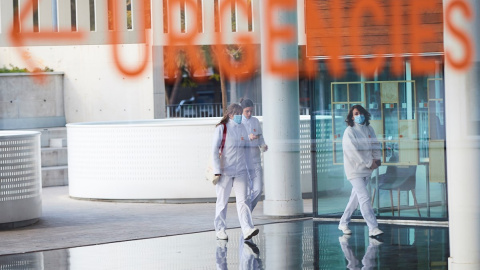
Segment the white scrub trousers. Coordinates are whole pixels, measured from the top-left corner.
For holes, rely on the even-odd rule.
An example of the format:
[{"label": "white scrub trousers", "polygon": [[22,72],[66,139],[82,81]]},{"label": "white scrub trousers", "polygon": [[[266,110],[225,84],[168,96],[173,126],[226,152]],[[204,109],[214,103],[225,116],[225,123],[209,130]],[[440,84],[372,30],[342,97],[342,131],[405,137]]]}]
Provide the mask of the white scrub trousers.
[{"label": "white scrub trousers", "polygon": [[253,213],[253,210],[256,206],[261,197],[263,189],[263,181],[262,168],[261,163],[255,163],[257,164],[253,164],[254,170],[250,171],[249,176],[250,174],[250,192],[249,197],[250,205],[250,209]]},{"label": "white scrub trousers", "polygon": [[248,176],[245,172],[245,174],[233,177],[234,176],[222,175],[216,186],[217,201],[216,202],[216,212],[214,222],[215,231],[226,230],[226,219],[228,200],[233,186],[235,192],[237,212],[243,235],[245,235],[249,230],[254,228],[250,209],[248,205],[247,195],[248,189],[248,183],[249,181]]},{"label": "white scrub trousers", "polygon": [[340,220],[340,225],[345,226],[349,223],[354,212],[357,208],[359,204],[361,213],[367,224],[370,231],[378,227],[377,219],[376,218],[372,207],[370,203],[370,197],[367,189],[368,177],[363,177],[361,178],[355,178],[349,180],[352,185],[352,190],[350,198],[345,210]]}]

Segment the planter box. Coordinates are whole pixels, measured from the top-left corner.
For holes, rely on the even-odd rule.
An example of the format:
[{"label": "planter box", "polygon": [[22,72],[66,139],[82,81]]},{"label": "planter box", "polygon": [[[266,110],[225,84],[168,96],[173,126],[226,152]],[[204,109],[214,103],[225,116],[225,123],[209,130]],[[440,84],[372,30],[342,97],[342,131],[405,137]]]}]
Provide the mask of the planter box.
[{"label": "planter box", "polygon": [[[65,118],[63,84],[64,73],[60,72],[48,72],[46,73],[0,73],[0,129],[18,129],[41,128],[65,126],[66,122]],[[38,80],[35,76],[43,75],[44,79]]]}]

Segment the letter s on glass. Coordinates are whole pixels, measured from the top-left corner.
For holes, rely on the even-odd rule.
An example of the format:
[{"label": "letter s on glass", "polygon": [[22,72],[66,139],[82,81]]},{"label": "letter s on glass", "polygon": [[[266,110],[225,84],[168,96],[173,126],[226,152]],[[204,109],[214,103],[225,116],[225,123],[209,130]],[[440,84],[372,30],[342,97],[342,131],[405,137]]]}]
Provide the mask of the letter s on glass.
[{"label": "letter s on glass", "polygon": [[463,14],[465,18],[471,20],[473,15],[472,14],[470,6],[465,1],[461,0],[454,0],[448,4],[445,10],[445,17],[446,27],[449,32],[463,44],[464,48],[464,54],[463,58],[456,60],[452,58],[450,51],[445,50],[446,62],[450,65],[455,69],[460,70],[465,70],[469,68],[472,62],[471,60],[474,56],[474,50],[473,52],[472,42],[468,34],[453,25],[452,20],[452,14],[455,9],[459,9]]}]

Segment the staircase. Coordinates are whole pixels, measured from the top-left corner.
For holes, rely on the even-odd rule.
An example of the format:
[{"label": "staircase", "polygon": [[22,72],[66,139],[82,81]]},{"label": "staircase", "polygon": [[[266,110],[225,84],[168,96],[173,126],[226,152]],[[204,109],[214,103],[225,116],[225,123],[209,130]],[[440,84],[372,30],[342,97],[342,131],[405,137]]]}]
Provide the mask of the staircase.
[{"label": "staircase", "polygon": [[65,127],[58,127],[54,128],[35,129],[41,133],[41,155],[42,177],[42,187],[61,186],[68,186],[68,162],[67,139],[67,132]]}]

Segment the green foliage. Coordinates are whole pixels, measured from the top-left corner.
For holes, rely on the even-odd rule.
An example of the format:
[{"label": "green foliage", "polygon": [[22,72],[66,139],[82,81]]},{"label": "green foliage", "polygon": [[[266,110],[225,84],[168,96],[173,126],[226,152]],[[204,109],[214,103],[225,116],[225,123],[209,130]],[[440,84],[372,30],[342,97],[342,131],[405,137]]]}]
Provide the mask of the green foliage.
[{"label": "green foliage", "polygon": [[3,66],[3,68],[0,68],[0,73],[22,73],[29,72],[28,69],[24,68],[22,69],[16,66],[14,66],[11,64],[9,64],[10,68]]},{"label": "green foliage", "polygon": [[209,79],[213,79],[217,81],[220,81],[220,75],[217,73],[212,74],[209,78]]},{"label": "green foliage", "polygon": [[187,78],[183,78],[181,85],[183,87],[190,87],[192,88],[197,87],[197,83],[196,83],[189,77],[185,77]]},{"label": "green foliage", "polygon": [[[31,71],[30,71],[26,68],[20,68],[11,64],[9,64],[10,68],[3,66],[3,68],[0,68],[0,73],[24,73],[33,72]],[[47,66],[42,69],[38,68],[36,68],[32,71],[34,72],[51,72],[55,71]]]},{"label": "green foliage", "polygon": [[47,65],[42,71],[45,72],[54,72],[54,70],[53,69],[48,67]]}]

